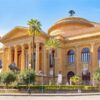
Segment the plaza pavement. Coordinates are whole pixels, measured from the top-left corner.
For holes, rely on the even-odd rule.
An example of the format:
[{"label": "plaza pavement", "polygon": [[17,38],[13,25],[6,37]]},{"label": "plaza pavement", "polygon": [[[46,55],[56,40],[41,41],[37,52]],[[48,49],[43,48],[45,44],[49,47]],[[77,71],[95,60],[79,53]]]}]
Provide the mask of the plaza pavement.
[{"label": "plaza pavement", "polygon": [[15,93],[17,94],[13,93],[15,94],[11,94],[7,93],[9,94],[0,94],[0,100],[100,100],[100,93],[74,93],[70,94],[72,93],[66,94],[60,94],[62,93],[54,94],[23,94]]}]

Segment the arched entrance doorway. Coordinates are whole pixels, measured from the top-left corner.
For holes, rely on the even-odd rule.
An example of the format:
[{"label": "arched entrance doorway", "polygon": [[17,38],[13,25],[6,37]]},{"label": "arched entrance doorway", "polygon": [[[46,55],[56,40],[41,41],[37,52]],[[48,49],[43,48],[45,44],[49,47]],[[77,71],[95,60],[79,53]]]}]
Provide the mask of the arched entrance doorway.
[{"label": "arched entrance doorway", "polygon": [[55,75],[55,51],[53,49],[51,52],[50,50],[49,58],[49,62],[50,74],[51,76]]},{"label": "arched entrance doorway", "polygon": [[86,85],[90,84],[90,76],[91,78],[90,73],[88,70],[87,72],[83,73],[85,72],[82,72],[82,76],[83,84],[88,84]]},{"label": "arched entrance doorway", "polygon": [[75,75],[74,72],[70,71],[69,71],[67,75],[67,79],[69,83],[70,82],[70,78],[74,76]]}]

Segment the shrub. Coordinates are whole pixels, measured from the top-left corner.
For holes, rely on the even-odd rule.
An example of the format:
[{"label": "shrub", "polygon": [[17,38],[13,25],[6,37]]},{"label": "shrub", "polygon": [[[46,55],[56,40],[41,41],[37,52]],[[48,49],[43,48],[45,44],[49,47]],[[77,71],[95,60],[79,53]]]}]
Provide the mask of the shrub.
[{"label": "shrub", "polygon": [[74,75],[74,76],[70,78],[70,81],[75,84],[80,84],[78,83],[82,80],[81,79],[78,75]]},{"label": "shrub", "polygon": [[16,76],[13,72],[9,71],[11,72],[4,73],[2,77],[2,81],[5,85],[6,83],[6,87],[9,87],[7,86],[16,80]]},{"label": "shrub", "polygon": [[1,85],[2,81],[4,74],[2,71],[0,74],[0,83]]},{"label": "shrub", "polygon": [[24,84],[28,85],[35,82],[35,74],[34,70],[33,70],[27,69],[29,70],[25,70],[19,74],[19,79],[20,83],[24,83]]},{"label": "shrub", "polygon": [[100,82],[100,68],[98,68],[95,72],[93,76],[93,79],[98,82]]}]

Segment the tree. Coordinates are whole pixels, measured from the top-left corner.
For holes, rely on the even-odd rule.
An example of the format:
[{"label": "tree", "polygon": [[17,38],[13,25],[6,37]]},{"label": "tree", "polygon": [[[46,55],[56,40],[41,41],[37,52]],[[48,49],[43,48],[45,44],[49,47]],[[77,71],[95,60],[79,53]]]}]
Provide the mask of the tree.
[{"label": "tree", "polygon": [[93,76],[93,80],[96,81],[97,85],[98,84],[100,83],[100,68],[99,68],[94,72]]},{"label": "tree", "polygon": [[61,43],[58,39],[50,38],[46,41],[45,45],[46,49],[51,50],[55,50],[53,49],[60,48],[61,47]]},{"label": "tree", "polygon": [[10,71],[8,72],[3,74],[2,81],[2,82],[6,84],[6,87],[9,87],[7,86],[16,80],[16,76],[14,72]]},{"label": "tree", "polygon": [[30,35],[31,35],[33,39],[32,40],[32,57],[30,63],[31,61],[31,67],[33,67],[33,56],[35,44],[35,36],[37,36],[41,35],[41,24],[38,20],[34,19],[30,19],[32,20],[29,20],[27,24],[28,24],[29,28],[28,26],[29,34]]},{"label": "tree", "polygon": [[21,82],[27,85],[27,86],[30,85],[30,84],[35,82],[35,74],[34,70],[27,69],[29,70],[25,70],[21,72],[20,71],[19,78],[20,82]]}]

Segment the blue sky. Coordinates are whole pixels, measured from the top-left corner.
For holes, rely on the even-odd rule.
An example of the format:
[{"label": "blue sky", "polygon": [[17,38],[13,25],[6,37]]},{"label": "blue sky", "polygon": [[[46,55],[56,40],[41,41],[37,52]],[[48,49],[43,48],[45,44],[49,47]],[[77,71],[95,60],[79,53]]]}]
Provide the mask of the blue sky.
[{"label": "blue sky", "polygon": [[42,28],[46,33],[48,29],[54,22],[55,22],[61,18],[63,17],[67,17],[69,16],[68,11],[71,9],[75,10],[76,14],[74,15],[77,16],[85,18],[91,21],[94,21],[100,23],[100,0],[0,0],[0,35],[4,35],[5,34],[16,26],[27,26],[27,21],[32,18],[38,19],[41,23],[42,24]]}]

